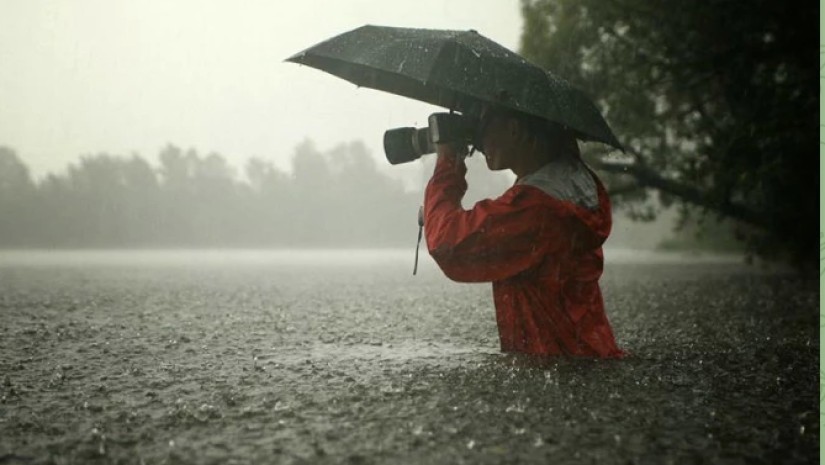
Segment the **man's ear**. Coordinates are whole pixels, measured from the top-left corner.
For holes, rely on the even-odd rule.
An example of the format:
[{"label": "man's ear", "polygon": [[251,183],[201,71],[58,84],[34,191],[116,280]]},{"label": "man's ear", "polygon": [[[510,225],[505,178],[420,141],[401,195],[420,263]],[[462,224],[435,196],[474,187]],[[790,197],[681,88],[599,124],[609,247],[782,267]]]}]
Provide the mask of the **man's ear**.
[{"label": "man's ear", "polygon": [[508,117],[506,127],[509,134],[518,140],[520,140],[523,136],[523,129],[519,123],[518,120],[512,117]]},{"label": "man's ear", "polygon": [[512,117],[508,119],[507,125],[507,129],[510,134],[517,142],[521,143],[525,143],[529,141],[529,133],[523,125],[518,119]]}]

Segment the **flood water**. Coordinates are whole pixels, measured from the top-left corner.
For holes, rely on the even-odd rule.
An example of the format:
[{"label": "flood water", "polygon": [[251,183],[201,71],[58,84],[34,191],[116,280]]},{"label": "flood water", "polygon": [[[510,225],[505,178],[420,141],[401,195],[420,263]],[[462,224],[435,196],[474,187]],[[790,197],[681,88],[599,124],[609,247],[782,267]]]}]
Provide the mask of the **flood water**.
[{"label": "flood water", "polygon": [[632,356],[620,361],[533,359],[499,353],[490,284],[457,284],[445,279],[424,252],[418,276],[412,277],[413,249],[398,251],[287,251],[0,252],[0,463],[622,463],[813,463],[819,455],[818,283],[806,281],[783,269],[744,266],[737,257],[608,251],[602,285],[607,311],[619,342]]}]

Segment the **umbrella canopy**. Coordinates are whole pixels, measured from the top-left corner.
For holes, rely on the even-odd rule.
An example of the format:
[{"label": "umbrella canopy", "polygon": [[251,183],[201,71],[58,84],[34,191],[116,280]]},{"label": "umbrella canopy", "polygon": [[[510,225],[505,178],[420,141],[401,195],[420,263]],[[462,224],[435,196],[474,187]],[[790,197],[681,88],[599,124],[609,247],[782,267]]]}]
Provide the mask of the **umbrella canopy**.
[{"label": "umbrella canopy", "polygon": [[517,54],[472,30],[462,31],[384,27],[367,25],[329,39],[294,55],[286,60],[320,69],[358,85],[397,94],[472,115],[479,115],[484,105],[493,104],[541,117],[574,130],[580,139],[598,141],[623,149],[593,102],[582,92],[559,77],[529,62]]}]

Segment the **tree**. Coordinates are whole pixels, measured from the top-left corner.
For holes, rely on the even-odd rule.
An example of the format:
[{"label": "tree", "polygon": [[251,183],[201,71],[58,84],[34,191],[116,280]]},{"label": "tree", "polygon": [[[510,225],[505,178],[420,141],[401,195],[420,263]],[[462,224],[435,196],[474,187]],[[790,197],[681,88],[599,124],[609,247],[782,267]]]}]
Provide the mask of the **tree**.
[{"label": "tree", "polygon": [[19,245],[24,243],[32,229],[34,217],[37,213],[37,206],[35,202],[35,186],[32,180],[27,166],[21,161],[13,150],[7,147],[0,146],[0,240],[3,245]]},{"label": "tree", "polygon": [[241,228],[239,221],[239,212],[244,206],[240,205],[236,187],[235,172],[221,155],[213,152],[203,158],[193,155],[191,160],[193,169],[191,183],[194,195],[194,201],[187,207],[194,218],[195,229],[194,235],[210,246],[224,244],[231,241],[233,237],[237,237]]},{"label": "tree", "polygon": [[333,203],[334,207],[329,218],[333,222],[335,233],[334,239],[340,238],[348,245],[360,244],[372,247],[378,247],[401,242],[406,238],[414,235],[418,206],[418,201],[414,196],[406,193],[401,185],[379,171],[374,159],[361,141],[336,146],[327,155],[335,181],[330,188],[334,191]]},{"label": "tree", "polygon": [[332,174],[328,165],[326,157],[316,149],[315,145],[310,140],[306,140],[296,147],[292,162],[292,184],[295,195],[295,202],[289,216],[280,221],[285,234],[296,242],[303,242],[316,246],[325,243],[333,234],[333,226],[329,220],[330,213],[335,210],[329,206],[335,197],[330,189],[334,186]]},{"label": "tree", "polygon": [[170,245],[192,244],[192,239],[196,236],[196,228],[191,210],[195,196],[193,187],[194,167],[197,161],[197,153],[192,149],[185,155],[179,147],[169,144],[161,150],[159,155],[160,167],[161,196],[163,200],[159,207],[159,223],[163,225],[165,232],[165,242]]},{"label": "tree", "polygon": [[122,168],[123,160],[105,153],[92,156],[83,156],[77,164],[70,164],[68,171],[68,179],[74,201],[72,230],[81,232],[79,239],[101,246],[116,246],[124,243],[125,226],[125,217],[129,213],[125,210],[126,182]]},{"label": "tree", "polygon": [[249,184],[245,194],[247,200],[241,212],[249,217],[241,223],[255,226],[246,228],[242,235],[250,245],[269,245],[274,244],[283,245],[289,242],[289,232],[286,226],[287,220],[294,210],[295,198],[289,175],[279,170],[270,162],[253,157],[246,163],[245,172]]},{"label": "tree", "polygon": [[614,197],[638,205],[644,202],[648,188],[657,189],[664,203],[678,202],[701,207],[702,214],[712,213],[735,220],[750,252],[768,258],[784,258],[805,269],[813,267],[813,234],[819,203],[811,192],[818,183],[818,151],[814,131],[818,125],[817,73],[815,62],[817,4],[787,5],[769,0],[681,2],[637,0],[521,0],[524,25],[520,49],[527,58],[573,82],[595,98],[630,155],[630,163],[617,163],[604,153],[589,149],[587,156],[603,172],[610,187],[623,193]]},{"label": "tree", "polygon": [[155,245],[160,241],[165,232],[159,223],[160,217],[158,205],[162,202],[159,182],[155,171],[149,163],[134,153],[131,158],[122,161],[121,167],[124,183],[124,197],[125,222],[124,241],[130,245]]}]

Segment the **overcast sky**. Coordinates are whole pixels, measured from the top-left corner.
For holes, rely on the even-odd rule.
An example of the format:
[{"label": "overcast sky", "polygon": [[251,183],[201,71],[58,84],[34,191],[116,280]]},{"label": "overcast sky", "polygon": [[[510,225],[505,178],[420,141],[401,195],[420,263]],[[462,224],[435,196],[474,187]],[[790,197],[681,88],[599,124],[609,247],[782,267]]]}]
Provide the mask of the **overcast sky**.
[{"label": "overcast sky", "polygon": [[518,0],[304,0],[293,3],[268,0],[224,1],[111,0],[8,0],[0,3],[0,145],[12,146],[38,177],[49,171],[61,170],[81,155],[103,152],[126,155],[136,152],[154,162],[160,148],[169,143],[206,152],[216,150],[238,167],[251,155],[269,159],[286,169],[295,146],[308,137],[323,151],[341,142],[362,139],[384,166],[382,131],[393,126],[425,125],[427,116],[438,108],[374,90],[361,88],[321,71],[282,61],[288,56],[328,38],[366,24],[428,28],[473,29],[513,50],[517,49],[522,24]]}]

